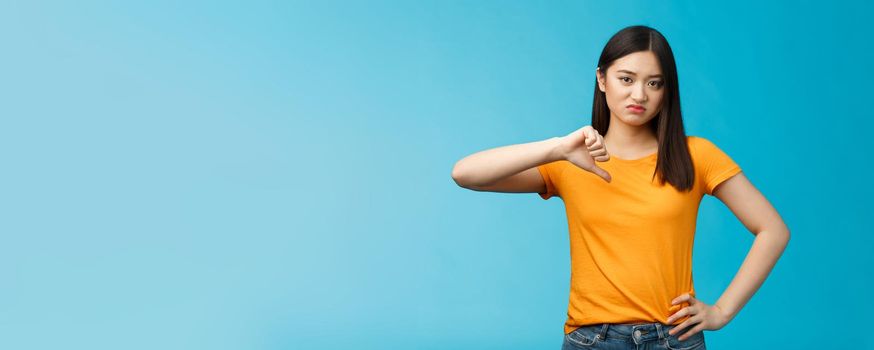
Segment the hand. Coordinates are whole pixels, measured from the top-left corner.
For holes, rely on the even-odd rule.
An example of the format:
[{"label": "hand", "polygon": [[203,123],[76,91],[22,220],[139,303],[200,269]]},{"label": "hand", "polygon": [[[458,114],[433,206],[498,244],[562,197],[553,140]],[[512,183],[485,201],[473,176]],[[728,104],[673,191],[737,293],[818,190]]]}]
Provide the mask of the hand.
[{"label": "hand", "polygon": [[670,316],[667,320],[667,324],[671,324],[676,320],[688,315],[692,316],[669,331],[669,334],[674,335],[678,333],[682,330],[692,325],[698,324],[678,338],[681,342],[692,335],[703,330],[718,330],[728,323],[729,319],[728,315],[718,306],[705,304],[689,294],[685,293],[672,301],[672,305],[677,305],[686,301],[690,305],[684,308]]},{"label": "hand", "polygon": [[609,158],[603,138],[592,126],[587,125],[561,138],[561,147],[564,158],[579,167],[585,170],[593,173],[601,177],[609,183],[612,179],[609,173],[595,164],[595,161],[606,162]]}]

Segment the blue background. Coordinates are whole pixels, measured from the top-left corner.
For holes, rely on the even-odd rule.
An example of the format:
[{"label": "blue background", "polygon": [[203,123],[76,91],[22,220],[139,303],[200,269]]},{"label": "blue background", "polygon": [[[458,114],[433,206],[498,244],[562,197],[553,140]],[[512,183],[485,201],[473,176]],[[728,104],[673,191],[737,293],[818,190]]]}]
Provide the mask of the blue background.
[{"label": "blue background", "polygon": [[[0,349],[557,349],[561,345],[569,288],[569,248],[562,200],[543,201],[535,194],[481,193],[458,188],[449,175],[455,162],[470,153],[494,147],[561,136],[589,123],[596,61],[609,36],[633,23],[653,26],[669,38],[678,64],[683,112],[688,134],[707,137],[729,154],[779,211],[794,234],[785,254],[761,289],[731,323],[718,332],[705,332],[709,348],[874,348],[863,326],[874,312],[870,297],[872,281],[871,188],[872,73],[871,4],[806,2],[783,5],[760,1],[707,5],[692,1],[432,2],[147,2],[13,2],[0,4],[0,181]],[[732,279],[754,238],[720,201],[706,196],[700,211],[694,255],[694,279],[700,299],[712,304]]]}]

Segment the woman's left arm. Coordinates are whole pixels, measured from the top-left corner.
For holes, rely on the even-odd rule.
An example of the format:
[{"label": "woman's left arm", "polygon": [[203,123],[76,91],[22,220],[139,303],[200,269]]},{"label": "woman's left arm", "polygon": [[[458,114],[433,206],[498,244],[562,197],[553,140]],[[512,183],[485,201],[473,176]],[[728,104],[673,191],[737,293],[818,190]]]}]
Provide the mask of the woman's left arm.
[{"label": "woman's left arm", "polygon": [[691,325],[696,325],[678,339],[683,340],[695,333],[705,329],[710,330],[720,329],[731,320],[750,299],[762,284],[787,246],[790,236],[789,229],[770,202],[763,196],[741,172],[718,185],[712,194],[723,202],[755,237],[754,241],[738,272],[716,303],[711,306],[699,301],[687,293],[676,298],[671,304],[675,305],[684,302],[689,302],[689,306],[670,316],[668,323],[687,315],[692,316],[669,332],[674,334]]}]

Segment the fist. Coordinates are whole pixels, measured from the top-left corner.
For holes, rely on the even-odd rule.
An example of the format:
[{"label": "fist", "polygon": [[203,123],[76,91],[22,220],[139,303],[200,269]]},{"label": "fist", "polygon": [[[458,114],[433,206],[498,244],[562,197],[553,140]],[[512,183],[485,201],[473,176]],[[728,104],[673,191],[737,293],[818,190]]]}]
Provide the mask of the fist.
[{"label": "fist", "polygon": [[611,176],[606,171],[595,164],[596,161],[603,162],[609,159],[603,138],[593,127],[587,125],[563,137],[560,148],[564,159],[587,171],[591,172],[601,177],[607,182],[611,182]]},{"label": "fist", "polygon": [[609,160],[609,155],[606,148],[603,136],[599,134],[597,130],[590,126],[586,126],[580,129],[585,136],[585,144],[588,151],[595,161],[602,162]]}]

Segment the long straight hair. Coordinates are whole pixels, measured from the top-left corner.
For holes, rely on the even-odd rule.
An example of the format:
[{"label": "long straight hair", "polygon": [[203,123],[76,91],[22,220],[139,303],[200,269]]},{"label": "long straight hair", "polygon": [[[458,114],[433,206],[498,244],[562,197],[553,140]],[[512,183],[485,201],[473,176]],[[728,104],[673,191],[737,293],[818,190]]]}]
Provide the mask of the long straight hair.
[{"label": "long straight hair", "polygon": [[[652,51],[658,59],[662,70],[665,92],[659,114],[647,123],[658,139],[658,151],[657,164],[652,178],[659,174],[659,181],[662,186],[666,181],[680,191],[688,191],[692,189],[695,179],[693,164],[688,147],[682,119],[677,72],[673,53],[665,37],[655,29],[646,26],[638,25],[624,28],[612,36],[605,46],[598,61],[598,66],[605,77],[608,68],[618,59],[632,53],[644,51]],[[599,90],[597,78],[595,82],[592,121],[592,126],[602,135],[606,135],[610,121],[610,113],[604,92]]]}]

